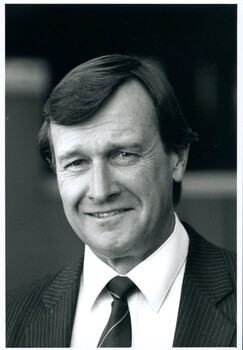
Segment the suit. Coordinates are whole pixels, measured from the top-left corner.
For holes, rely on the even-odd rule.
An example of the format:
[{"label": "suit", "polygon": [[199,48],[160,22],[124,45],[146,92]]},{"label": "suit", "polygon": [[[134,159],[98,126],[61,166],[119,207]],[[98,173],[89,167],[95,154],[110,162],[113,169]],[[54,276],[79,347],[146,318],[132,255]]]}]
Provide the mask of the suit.
[{"label": "suit", "polygon": [[[190,239],[189,248],[181,295],[173,347],[225,347],[236,346],[236,279],[235,258],[234,254],[213,245],[200,236],[189,225],[184,224]],[[77,263],[72,263],[55,275],[50,276],[29,286],[22,287],[10,294],[7,303],[7,333],[6,337],[7,347],[69,347],[70,343],[83,263],[82,259]]]}]

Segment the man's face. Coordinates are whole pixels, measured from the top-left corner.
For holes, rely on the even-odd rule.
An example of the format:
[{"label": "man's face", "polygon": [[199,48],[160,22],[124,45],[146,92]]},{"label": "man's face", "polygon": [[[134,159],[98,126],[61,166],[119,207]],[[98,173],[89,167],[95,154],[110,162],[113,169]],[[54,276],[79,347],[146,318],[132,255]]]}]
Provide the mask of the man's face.
[{"label": "man's face", "polygon": [[173,229],[173,207],[172,194],[173,178],[178,181],[182,178],[183,172],[182,167],[178,167],[179,161],[177,155],[165,153],[159,134],[156,116],[152,100],[142,85],[135,80],[122,86],[92,118],[76,125],[66,126],[51,125],[51,132],[56,162],[58,184],[66,216],[70,224],[80,239],[92,249],[94,253],[103,260],[130,257],[142,261],[162,244],[171,233]]}]

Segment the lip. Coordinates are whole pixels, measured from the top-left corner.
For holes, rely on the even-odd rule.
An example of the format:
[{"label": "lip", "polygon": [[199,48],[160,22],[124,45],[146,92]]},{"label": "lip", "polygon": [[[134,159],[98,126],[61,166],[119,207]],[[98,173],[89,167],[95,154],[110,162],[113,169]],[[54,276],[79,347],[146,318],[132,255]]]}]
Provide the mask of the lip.
[{"label": "lip", "polygon": [[131,208],[122,208],[118,209],[113,209],[90,212],[87,212],[86,215],[87,215],[94,218],[101,220],[102,219],[107,219],[112,218],[125,213],[126,212],[132,210]]}]

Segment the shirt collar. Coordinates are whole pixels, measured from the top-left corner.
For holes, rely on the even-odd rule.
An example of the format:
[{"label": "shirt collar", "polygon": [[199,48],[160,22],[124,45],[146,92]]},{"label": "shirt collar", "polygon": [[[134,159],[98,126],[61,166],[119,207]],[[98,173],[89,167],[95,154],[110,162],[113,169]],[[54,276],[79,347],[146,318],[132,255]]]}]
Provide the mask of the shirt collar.
[{"label": "shirt collar", "polygon": [[113,277],[117,276],[117,272],[97,257],[87,245],[85,247],[83,273],[81,283],[82,291],[86,299],[86,308],[91,309],[94,303],[98,296],[106,285]]},{"label": "shirt collar", "polygon": [[175,213],[175,225],[174,230],[167,240],[151,255],[132,270],[126,275],[135,283],[151,305],[155,312],[158,312],[169,290],[182,267],[186,259],[188,249],[189,239],[186,231]]},{"label": "shirt collar", "polygon": [[[175,225],[173,233],[170,236],[155,252],[130,271],[127,275],[138,287],[151,305],[155,312],[158,312],[169,290],[186,259],[188,248],[189,239],[185,229],[175,213]],[[82,287],[87,299],[87,307],[91,308],[98,296],[110,279],[116,276],[117,272],[98,258],[87,245],[85,251],[84,265],[82,281]]]}]

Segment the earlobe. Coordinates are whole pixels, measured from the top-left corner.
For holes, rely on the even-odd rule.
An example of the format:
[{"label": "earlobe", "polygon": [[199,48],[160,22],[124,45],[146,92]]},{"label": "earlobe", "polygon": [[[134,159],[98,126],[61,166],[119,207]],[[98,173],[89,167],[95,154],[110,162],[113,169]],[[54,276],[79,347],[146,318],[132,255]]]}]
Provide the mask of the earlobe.
[{"label": "earlobe", "polygon": [[183,150],[178,153],[174,153],[172,154],[173,172],[173,180],[177,182],[181,182],[183,178],[186,168],[188,156],[189,149],[189,145],[187,148]]}]

